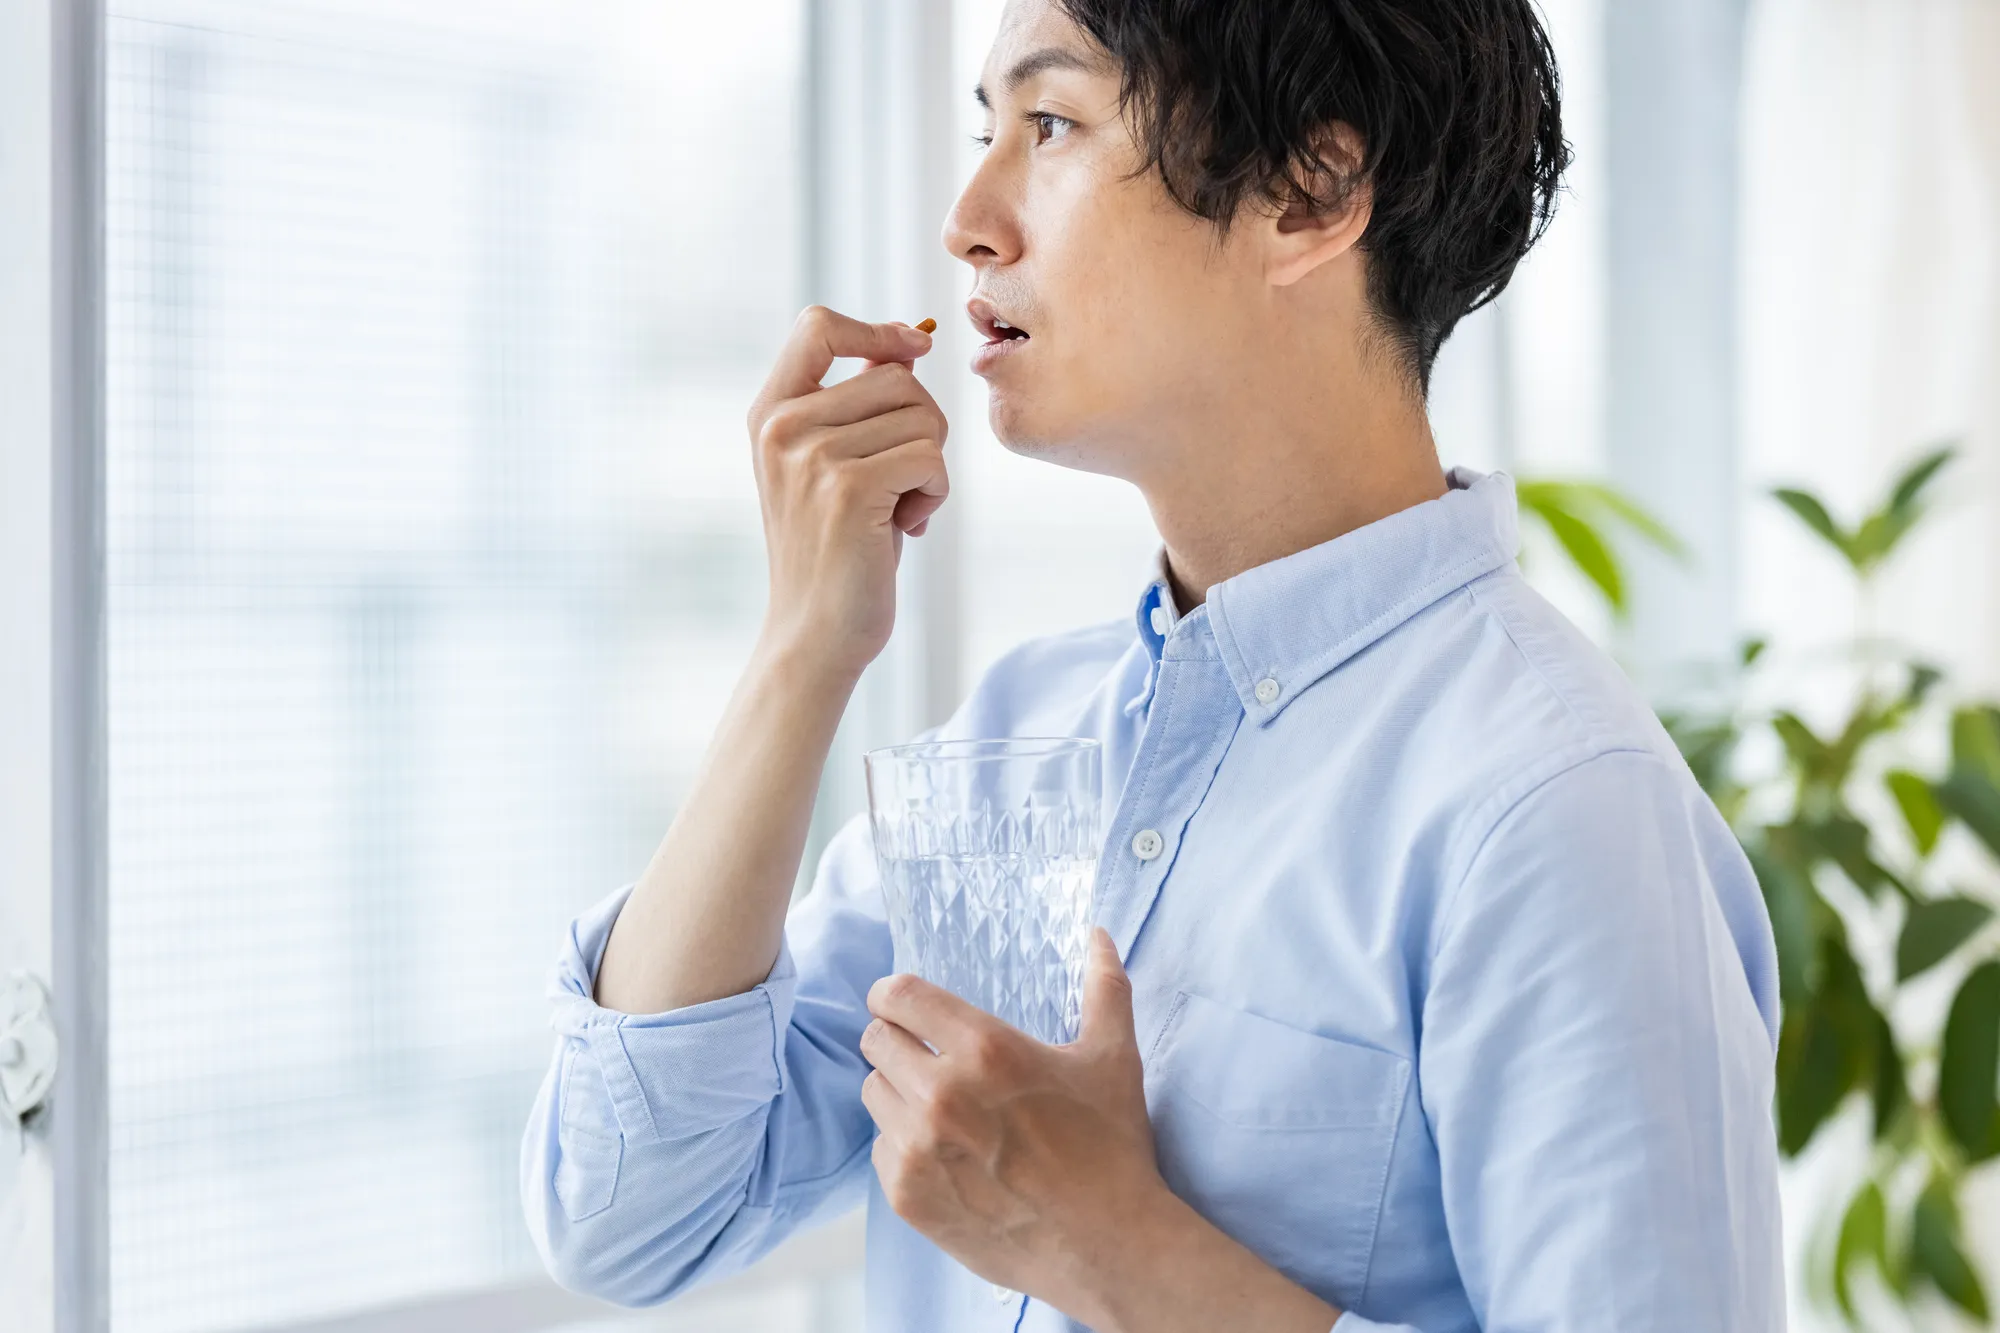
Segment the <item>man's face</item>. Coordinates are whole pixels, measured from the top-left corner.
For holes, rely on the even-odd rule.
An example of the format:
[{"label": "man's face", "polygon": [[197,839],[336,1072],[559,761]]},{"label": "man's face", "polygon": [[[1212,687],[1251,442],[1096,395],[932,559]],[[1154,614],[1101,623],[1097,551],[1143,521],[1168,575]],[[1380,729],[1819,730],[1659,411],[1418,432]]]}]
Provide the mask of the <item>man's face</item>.
[{"label": "man's face", "polygon": [[972,364],[989,385],[991,422],[1000,441],[1016,451],[1140,482],[1171,464],[1176,442],[1200,416],[1204,390],[1228,374],[1230,353],[1243,347],[1266,287],[1252,248],[1175,205],[1155,171],[1146,170],[1118,108],[1119,70],[1050,0],[1011,0],[981,75],[990,145],[947,221],[943,242],[976,274],[969,314],[985,339]]}]

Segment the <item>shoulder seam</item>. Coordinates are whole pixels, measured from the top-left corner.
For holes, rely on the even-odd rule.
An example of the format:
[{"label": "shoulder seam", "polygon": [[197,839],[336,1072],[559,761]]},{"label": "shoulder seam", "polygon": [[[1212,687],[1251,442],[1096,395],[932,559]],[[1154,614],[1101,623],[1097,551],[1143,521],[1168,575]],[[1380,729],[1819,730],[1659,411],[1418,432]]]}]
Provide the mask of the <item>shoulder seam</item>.
[{"label": "shoulder seam", "polygon": [[1658,765],[1671,775],[1672,771],[1661,755],[1649,747],[1634,745],[1594,745],[1581,755],[1565,754],[1543,772],[1533,775],[1515,791],[1503,786],[1481,805],[1498,807],[1490,820],[1481,821],[1485,825],[1439,904],[1426,963],[1434,964],[1446,945],[1455,924],[1453,916],[1463,894],[1463,890],[1496,832],[1524,803],[1556,781],[1601,759],[1622,755],[1635,755]]},{"label": "shoulder seam", "polygon": [[1526,648],[1511,617],[1505,608],[1481,597],[1479,585],[1486,580],[1480,578],[1465,586],[1474,604],[1491,617],[1519,656],[1584,732],[1587,739],[1597,730],[1576,706],[1569,692],[1562,688],[1551,678],[1540,659]]}]

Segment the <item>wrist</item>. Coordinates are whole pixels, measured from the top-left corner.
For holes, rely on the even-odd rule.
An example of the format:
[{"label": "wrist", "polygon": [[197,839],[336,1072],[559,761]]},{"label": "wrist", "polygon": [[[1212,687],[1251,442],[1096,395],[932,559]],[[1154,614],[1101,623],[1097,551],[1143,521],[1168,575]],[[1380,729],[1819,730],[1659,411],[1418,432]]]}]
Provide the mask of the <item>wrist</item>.
[{"label": "wrist", "polygon": [[[1342,1312],[1295,1283],[1217,1227],[1161,1183],[1155,1200],[1119,1218],[1119,1241],[1114,1250],[1079,1276],[1077,1302],[1082,1320],[1100,1333],[1174,1333],[1228,1326],[1268,1330],[1272,1333],[1328,1333]],[[1143,1218],[1135,1230],[1127,1217]]]},{"label": "wrist", "polygon": [[1102,1333],[1138,1333],[1154,1326],[1152,1315],[1183,1259],[1200,1247],[1195,1231],[1210,1225],[1160,1180],[1134,1206],[1118,1209],[1116,1219],[1095,1231],[1109,1242],[1094,1253],[1079,1254],[1080,1264],[1074,1278],[1078,1311],[1073,1312],[1083,1324]]},{"label": "wrist", "polygon": [[766,621],[758,637],[749,665],[750,673],[790,691],[802,691],[811,696],[834,700],[844,708],[869,660],[848,652],[833,637],[807,629],[797,629]]}]

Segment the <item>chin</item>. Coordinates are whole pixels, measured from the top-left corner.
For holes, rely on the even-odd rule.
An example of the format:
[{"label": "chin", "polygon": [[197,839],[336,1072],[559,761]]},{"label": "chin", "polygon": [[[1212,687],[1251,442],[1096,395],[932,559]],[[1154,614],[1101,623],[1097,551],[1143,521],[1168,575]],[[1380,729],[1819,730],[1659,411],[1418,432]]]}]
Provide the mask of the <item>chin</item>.
[{"label": "chin", "polygon": [[1116,451],[1100,444],[1101,424],[1064,416],[994,389],[989,393],[989,422],[995,437],[1009,452],[1076,470],[1111,475],[1122,475],[1124,470],[1116,465]]}]

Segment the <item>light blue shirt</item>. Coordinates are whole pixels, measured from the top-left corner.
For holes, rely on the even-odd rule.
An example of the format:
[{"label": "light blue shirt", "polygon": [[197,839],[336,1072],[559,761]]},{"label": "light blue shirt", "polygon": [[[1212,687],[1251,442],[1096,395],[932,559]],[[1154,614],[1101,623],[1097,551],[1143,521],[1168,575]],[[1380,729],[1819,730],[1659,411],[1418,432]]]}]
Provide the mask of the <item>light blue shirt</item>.
[{"label": "light blue shirt", "polygon": [[[1785,1324],[1772,1101],[1778,987],[1772,936],[1751,868],[1652,714],[1617,668],[1519,577],[1512,482],[1455,470],[1447,495],[1223,582],[1184,616],[1156,578],[1130,620],[1028,643],[994,666],[940,736],[1091,736],[1103,742],[1107,834],[1094,901],[1129,967],[1160,1170],[1175,1192],[1270,1263],[1343,1310],[1337,1333],[1765,1333]],[[592,1004],[593,974],[622,895],[575,923],[555,983],[558,1050],[525,1138],[522,1182],[531,1229],[559,1281],[624,1304],[650,1304],[751,1263],[789,1235],[866,1202],[869,1327],[879,1333],[1077,1329],[1039,1301],[1005,1301],[887,1208],[869,1162],[873,1125],[859,1098],[866,991],[890,969],[891,948],[868,830],[858,819],[833,840],[769,979],[749,993],[659,1015],[623,1016]]]}]

